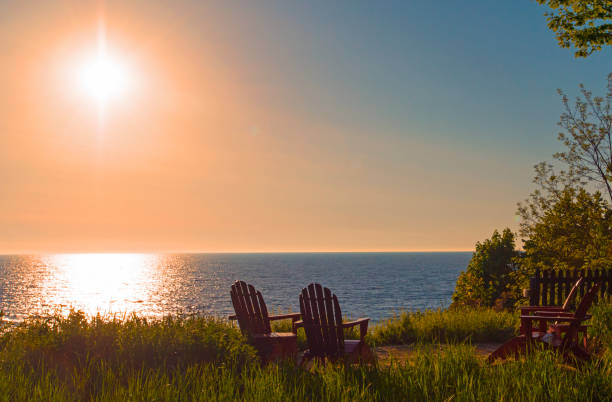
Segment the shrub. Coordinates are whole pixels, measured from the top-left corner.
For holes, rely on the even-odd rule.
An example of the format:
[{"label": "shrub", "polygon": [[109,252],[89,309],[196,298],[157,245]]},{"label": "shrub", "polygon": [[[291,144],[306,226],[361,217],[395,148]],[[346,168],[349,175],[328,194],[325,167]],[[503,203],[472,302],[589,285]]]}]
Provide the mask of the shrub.
[{"label": "shrub", "polygon": [[[488,307],[493,306],[498,299],[503,296],[510,283],[511,273],[516,269],[512,262],[518,253],[515,249],[514,235],[507,227],[501,234],[495,229],[491,238],[476,244],[476,250],[465,271],[459,275],[453,295],[453,306],[481,306]],[[502,303],[502,308],[513,304],[513,300],[509,300]]]}]

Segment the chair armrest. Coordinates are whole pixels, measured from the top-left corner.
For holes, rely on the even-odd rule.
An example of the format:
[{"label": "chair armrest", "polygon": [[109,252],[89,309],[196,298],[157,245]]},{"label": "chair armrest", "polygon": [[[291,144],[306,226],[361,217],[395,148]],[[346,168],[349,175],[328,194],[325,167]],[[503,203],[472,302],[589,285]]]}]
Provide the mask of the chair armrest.
[{"label": "chair armrest", "polygon": [[590,317],[579,318],[563,316],[546,316],[534,315],[532,316],[528,315],[526,316],[520,316],[521,320],[533,321],[538,320],[550,321],[571,322],[581,322],[589,319]]},{"label": "chair armrest", "polygon": [[368,325],[370,318],[360,318],[358,319],[350,322],[346,322],[342,324],[343,329],[344,328],[350,328],[355,326],[358,325],[360,326],[360,338],[362,341],[365,337],[367,333]]},{"label": "chair armrest", "polygon": [[[551,312],[541,311],[537,311],[536,310],[535,315],[539,316],[552,317],[568,317],[572,318],[574,317],[574,313],[564,312]],[[586,314],[584,319],[588,319],[592,317],[590,314]]]},{"label": "chair armrest", "polygon": [[543,311],[565,311],[559,306],[522,306],[521,308],[520,306],[521,314],[524,314],[524,312]]},{"label": "chair armrest", "polygon": [[237,320],[237,316],[235,315],[231,315],[227,317],[229,318],[227,319],[232,320]]},{"label": "chair armrest", "polygon": [[292,327],[293,325],[293,330],[294,334],[296,332],[298,328],[304,327],[304,323],[303,320],[299,320],[294,322],[293,321]]},{"label": "chair armrest", "polygon": [[300,318],[302,314],[298,313],[287,313],[289,314],[284,314],[272,316],[268,316],[270,321],[288,319],[292,319],[296,320]]},{"label": "chair armrest", "polygon": [[370,318],[360,318],[358,319],[353,321],[347,322],[345,322],[342,324],[343,328],[349,328],[357,325],[361,325],[365,322],[369,322]]},{"label": "chair armrest", "polygon": [[534,312],[534,315],[539,316],[544,316],[549,317],[547,316],[566,317],[573,317],[575,313],[560,311],[542,311],[538,310]]}]

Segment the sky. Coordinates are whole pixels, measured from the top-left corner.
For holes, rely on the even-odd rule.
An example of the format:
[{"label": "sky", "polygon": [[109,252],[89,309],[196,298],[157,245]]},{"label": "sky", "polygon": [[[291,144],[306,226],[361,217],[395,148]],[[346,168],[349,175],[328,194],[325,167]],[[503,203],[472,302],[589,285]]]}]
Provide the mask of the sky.
[{"label": "sky", "polygon": [[[533,165],[559,150],[557,123],[562,109],[557,87],[575,97],[580,82],[597,94],[604,94],[607,73],[612,72],[612,54],[609,48],[586,59],[575,59],[571,50],[559,48],[544,19],[545,8],[532,1],[463,1],[417,1],[259,2],[139,1],[38,1],[0,2],[0,253],[84,252],[442,251],[471,250],[496,229],[517,229],[516,204],[532,191]],[[117,88],[94,78],[83,85],[83,76],[101,48],[122,74]],[[108,94],[102,99],[91,87]]]}]

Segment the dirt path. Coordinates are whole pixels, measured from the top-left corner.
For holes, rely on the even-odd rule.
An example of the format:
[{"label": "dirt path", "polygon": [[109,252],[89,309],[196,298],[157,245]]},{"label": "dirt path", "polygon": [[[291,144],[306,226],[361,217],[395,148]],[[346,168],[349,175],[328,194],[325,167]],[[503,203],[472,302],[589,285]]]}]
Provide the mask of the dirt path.
[{"label": "dirt path", "polygon": [[[414,353],[416,346],[414,345],[393,345],[391,346],[386,346],[375,348],[375,352],[379,363],[388,364],[393,360],[400,361],[405,361],[410,359]],[[500,343],[477,343],[472,345],[475,347],[476,354],[483,359],[502,344]],[[438,346],[439,350],[443,350],[447,345],[442,344]]]}]

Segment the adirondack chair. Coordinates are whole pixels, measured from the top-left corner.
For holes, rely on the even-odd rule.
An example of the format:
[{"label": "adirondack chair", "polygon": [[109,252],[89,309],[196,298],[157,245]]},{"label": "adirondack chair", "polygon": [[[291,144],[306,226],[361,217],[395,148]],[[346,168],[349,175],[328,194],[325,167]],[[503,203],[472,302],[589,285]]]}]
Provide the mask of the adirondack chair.
[{"label": "adirondack chair", "polygon": [[[242,281],[236,281],[231,287],[230,293],[233,306],[236,314],[229,317],[230,320],[237,320],[242,333],[245,334],[258,351],[264,362],[280,358],[294,358],[297,353],[297,337],[294,323],[300,318],[300,313],[294,313],[270,316],[260,291],[256,291],[253,286]],[[292,319],[292,333],[271,332],[270,321],[283,319]]]},{"label": "adirondack chair", "polygon": [[[558,313],[570,313],[570,308],[579,288],[583,281],[581,276],[575,283],[568,294],[562,306],[520,306],[521,316],[532,315],[535,313],[538,315],[558,315]],[[532,329],[532,336],[538,337],[546,333],[547,330],[546,321],[540,321],[540,326],[536,329]],[[582,334],[583,344],[586,349],[587,347],[587,325],[581,325],[577,334]],[[527,319],[521,319],[520,334],[524,334],[527,323]],[[569,328],[567,324],[561,324],[557,323],[560,332],[565,332]]]},{"label": "adirondack chair", "polygon": [[[308,287],[303,289],[299,297],[302,320],[296,323],[296,328],[303,327],[306,334],[308,349],[303,355],[302,365],[312,359],[318,359],[324,363],[326,358],[331,361],[343,360],[347,362],[374,362],[374,355],[364,340],[367,333],[369,318],[362,318],[349,322],[343,322],[341,310],[336,296],[327,288],[320,285],[311,283]],[[359,325],[360,331],[360,340],[344,340],[344,329],[351,328]]]},{"label": "adirondack chair", "polygon": [[[488,361],[492,362],[498,358],[503,359],[511,355],[516,355],[529,351],[537,343],[560,352],[567,358],[571,356],[580,360],[590,360],[590,354],[577,343],[577,334],[583,322],[591,317],[586,313],[591,306],[601,285],[596,282],[583,297],[575,313],[559,312],[542,313],[538,312],[534,315],[524,315],[520,317],[525,327],[523,333],[505,343],[489,355]],[[534,330],[533,321],[548,322],[554,322],[544,334],[539,330],[542,326]],[[568,323],[567,328],[561,333],[558,323]]]}]

